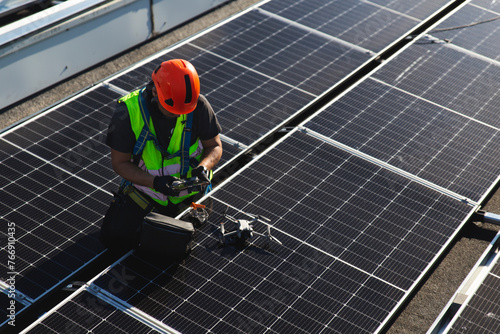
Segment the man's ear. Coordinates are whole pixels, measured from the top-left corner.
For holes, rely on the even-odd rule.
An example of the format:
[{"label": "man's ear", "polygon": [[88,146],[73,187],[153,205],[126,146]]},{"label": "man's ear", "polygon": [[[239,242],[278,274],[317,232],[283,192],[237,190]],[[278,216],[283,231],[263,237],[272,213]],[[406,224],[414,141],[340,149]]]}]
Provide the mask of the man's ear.
[{"label": "man's ear", "polygon": [[152,93],[153,97],[157,97],[158,94],[157,93],[156,86],[153,85],[152,89]]}]

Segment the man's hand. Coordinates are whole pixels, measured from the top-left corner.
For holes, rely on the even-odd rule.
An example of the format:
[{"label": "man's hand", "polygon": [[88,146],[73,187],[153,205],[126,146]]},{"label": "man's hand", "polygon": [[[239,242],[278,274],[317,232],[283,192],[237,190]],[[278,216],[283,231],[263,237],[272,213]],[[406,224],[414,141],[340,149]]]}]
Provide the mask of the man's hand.
[{"label": "man's hand", "polygon": [[200,181],[210,183],[209,174],[208,170],[204,166],[200,165],[199,166],[193,169],[191,173],[192,176],[197,176]]},{"label": "man's hand", "polygon": [[180,180],[179,178],[168,175],[166,176],[156,176],[154,179],[154,189],[159,192],[160,192],[165,195],[170,196],[177,196],[179,195],[179,191],[175,190],[171,187],[173,182],[177,181],[181,181]]}]

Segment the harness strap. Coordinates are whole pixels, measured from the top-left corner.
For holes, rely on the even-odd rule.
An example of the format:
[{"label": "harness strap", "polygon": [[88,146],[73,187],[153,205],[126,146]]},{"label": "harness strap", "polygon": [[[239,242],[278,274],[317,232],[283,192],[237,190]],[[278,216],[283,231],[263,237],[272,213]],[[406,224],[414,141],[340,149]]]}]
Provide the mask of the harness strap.
[{"label": "harness strap", "polygon": [[162,156],[168,156],[168,152],[160,145],[156,136],[152,133],[149,121],[150,121],[150,114],[143,96],[144,88],[139,92],[139,103],[141,115],[143,119],[144,125],[134,147],[133,156],[140,156],[142,153],[148,140],[152,140],[154,144],[156,149],[161,152]]},{"label": "harness strap", "polygon": [[189,170],[190,166],[190,152],[189,152],[191,140],[191,136],[193,120],[193,111],[187,115],[187,119],[184,127],[181,145],[181,152],[180,150],[181,157],[180,166],[181,164],[180,170],[181,178],[185,178]]},{"label": "harness strap", "polygon": [[[144,149],[148,140],[153,141],[155,147],[161,154],[164,159],[167,160],[177,157],[181,157],[180,162],[181,167],[180,170],[181,178],[185,178],[190,168],[190,148],[193,118],[193,114],[192,112],[187,115],[183,132],[181,146],[181,150],[172,155],[160,145],[156,136],[151,132],[150,121],[150,114],[145,101],[143,94],[145,87],[140,90],[138,98],[140,110],[144,125],[138,138],[136,141],[133,151],[134,160],[138,163]],[[132,183],[124,179],[123,179],[120,186],[120,190],[125,188]]]}]

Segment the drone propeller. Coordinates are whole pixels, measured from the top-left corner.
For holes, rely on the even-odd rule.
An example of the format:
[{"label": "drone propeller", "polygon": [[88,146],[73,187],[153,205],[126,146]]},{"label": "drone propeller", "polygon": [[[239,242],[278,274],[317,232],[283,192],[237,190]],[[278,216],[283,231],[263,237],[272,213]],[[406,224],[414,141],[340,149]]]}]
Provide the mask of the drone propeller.
[{"label": "drone propeller", "polygon": [[254,219],[259,220],[263,220],[270,223],[271,221],[270,219],[260,215],[256,215],[248,213],[244,213]]},{"label": "drone propeller", "polygon": [[261,219],[269,223],[272,221],[268,218],[258,215],[257,218],[260,219]]},{"label": "drone propeller", "polygon": [[270,225],[267,225],[267,236],[270,240],[275,242],[281,245],[283,244],[276,238],[271,235],[271,229]]}]

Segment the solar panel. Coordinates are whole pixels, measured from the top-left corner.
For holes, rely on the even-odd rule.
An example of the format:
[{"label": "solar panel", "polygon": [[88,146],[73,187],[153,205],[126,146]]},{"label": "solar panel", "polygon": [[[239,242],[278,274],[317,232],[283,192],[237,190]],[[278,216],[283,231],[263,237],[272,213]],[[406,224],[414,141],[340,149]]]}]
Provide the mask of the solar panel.
[{"label": "solar panel", "polygon": [[[128,257],[94,282],[108,292],[113,287],[115,296],[181,332],[238,332],[373,333],[380,329],[446,244],[473,208],[466,204],[421,185],[306,134],[294,131],[226,183],[217,188],[205,202],[213,211],[210,221],[197,231],[195,250],[181,266],[159,266],[135,255]],[[283,243],[266,245],[266,240],[259,236],[250,246],[243,249],[231,246],[219,247],[214,227],[224,220],[222,214],[227,206],[231,215],[245,219],[244,212],[262,215],[272,220],[273,235]],[[117,276],[126,276],[127,280],[117,280]]]},{"label": "solar panel", "polygon": [[447,109],[375,80],[369,79],[305,124],[306,126],[331,138],[396,166],[473,200],[478,201],[492,184],[500,171],[493,158],[500,151],[497,144],[499,134],[497,129],[454,113]]},{"label": "solar panel", "polygon": [[40,333],[96,333],[143,333],[148,334],[161,332],[153,329],[131,316],[86,291],[82,291],[65,302],[60,306],[46,315],[33,326],[22,332],[31,334]]},{"label": "solar panel", "polygon": [[[0,211],[4,222],[14,224],[16,243],[15,267],[16,277],[16,289],[32,300],[38,299],[88,263],[104,250],[98,239],[100,221],[110,201],[110,194],[107,190],[116,188],[116,177],[109,165],[109,151],[103,142],[112,104],[117,94],[102,87],[97,87],[89,92],[57,107],[35,119],[2,134],[0,141],[0,164],[2,178]],[[5,282],[10,271],[7,265],[7,244],[3,244],[1,250],[2,260],[0,278]]]},{"label": "solar panel", "polygon": [[447,0],[432,1],[424,0],[408,2],[404,1],[358,1],[354,0],[308,1],[274,0],[261,6],[261,8],[319,31],[339,38],[348,42],[375,52],[379,52],[401,38],[408,32],[422,21],[441,9],[451,1]]},{"label": "solar panel", "polygon": [[[500,26],[497,20],[491,20],[497,18],[500,14],[500,7],[496,1],[472,1],[430,32],[431,35],[442,40],[447,40],[453,45],[469,50],[497,61],[500,61],[500,47],[498,37],[500,30]],[[463,27],[460,29],[454,29],[452,28]]]},{"label": "solar panel", "polygon": [[374,75],[374,77],[407,92],[460,113],[476,120],[498,128],[500,124],[497,114],[500,103],[500,84],[497,78],[500,73],[500,63],[495,63],[487,59],[476,57],[467,52],[455,49],[445,44],[430,44],[423,41],[423,44],[413,45],[394,60],[390,62]]}]

